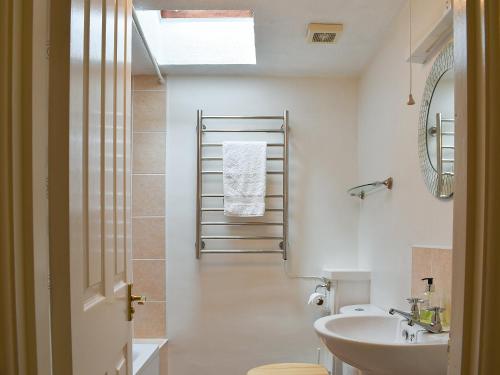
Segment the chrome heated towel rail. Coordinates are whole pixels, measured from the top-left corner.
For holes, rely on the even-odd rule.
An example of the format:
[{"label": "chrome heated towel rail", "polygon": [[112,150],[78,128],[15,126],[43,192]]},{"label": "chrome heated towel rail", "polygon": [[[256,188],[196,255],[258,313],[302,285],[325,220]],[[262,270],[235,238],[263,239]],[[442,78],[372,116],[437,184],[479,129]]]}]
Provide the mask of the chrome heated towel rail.
[{"label": "chrome heated towel rail", "polygon": [[[455,120],[451,118],[447,119],[442,117],[442,113],[438,112],[436,115],[436,125],[435,129],[431,129],[431,131],[435,132],[436,140],[437,188],[438,195],[442,198],[449,198],[449,195],[442,193],[446,183],[444,179],[447,176],[454,176],[454,170],[455,157],[454,153],[455,149],[454,142],[455,132],[454,130]],[[444,136],[451,136],[453,140],[451,146],[448,142],[445,146],[444,140]],[[445,171],[444,164],[446,163],[451,164],[451,171]],[[449,156],[445,158],[444,150],[451,150],[452,157]],[[451,129],[444,131],[443,126],[444,123],[451,125]]]},{"label": "chrome heated towel rail", "polygon": [[[278,253],[282,255],[283,259],[287,260],[288,234],[288,147],[289,119],[287,110],[280,116],[210,116],[204,115],[202,110],[198,110],[197,115],[197,178],[196,213],[196,258],[200,258],[202,254],[239,254],[243,253],[254,254],[267,254]],[[215,156],[205,156],[204,148],[211,147],[221,147],[223,143],[216,143],[204,142],[204,133],[282,133],[282,142],[267,143],[267,147],[275,147],[284,149],[280,156],[268,156],[267,161],[282,161],[282,170],[268,170],[267,175],[282,175],[282,192],[278,194],[267,194],[265,198],[279,198],[282,203],[280,208],[266,208],[266,212],[282,212],[280,221],[263,219],[259,221],[213,221],[205,220],[204,213],[211,212],[224,212],[222,207],[204,207],[204,198],[224,198],[223,194],[208,194],[203,192],[203,179],[205,175],[222,175],[222,170],[204,170],[204,161],[221,161],[223,157]],[[278,241],[279,249],[210,249],[206,248],[205,240],[269,240]],[[248,226],[256,228],[271,226],[282,226],[281,235],[270,235],[266,234],[254,235],[206,235],[202,232],[204,227],[223,227],[221,226],[236,227]],[[246,129],[242,128],[209,128],[204,124],[204,120],[255,120],[275,120],[281,122],[281,126],[277,128]]]}]

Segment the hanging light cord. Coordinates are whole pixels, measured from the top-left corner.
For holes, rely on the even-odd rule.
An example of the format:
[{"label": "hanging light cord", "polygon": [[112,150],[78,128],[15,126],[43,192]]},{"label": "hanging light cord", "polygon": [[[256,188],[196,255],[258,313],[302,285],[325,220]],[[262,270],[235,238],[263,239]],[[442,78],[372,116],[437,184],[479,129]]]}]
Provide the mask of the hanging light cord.
[{"label": "hanging light cord", "polygon": [[412,93],[412,52],[413,54],[412,45],[412,0],[409,0],[409,45],[410,49],[409,64],[409,71],[410,75],[409,80],[410,85],[409,90],[409,95],[407,104],[410,105],[414,105],[415,103]]},{"label": "hanging light cord", "polygon": [[409,0],[409,39],[410,55],[409,60],[410,80],[410,94],[412,94],[412,52],[413,54],[412,47],[412,2],[413,1]]}]

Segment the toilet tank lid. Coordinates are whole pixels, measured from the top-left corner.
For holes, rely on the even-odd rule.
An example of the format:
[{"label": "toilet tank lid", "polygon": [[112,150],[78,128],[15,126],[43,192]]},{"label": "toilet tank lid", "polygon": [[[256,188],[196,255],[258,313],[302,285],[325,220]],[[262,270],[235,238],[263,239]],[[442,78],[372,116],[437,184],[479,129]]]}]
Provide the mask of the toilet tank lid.
[{"label": "toilet tank lid", "polygon": [[339,269],[335,268],[325,267],[323,270],[323,276],[333,281],[369,281],[371,278],[371,271],[366,269]]},{"label": "toilet tank lid", "polygon": [[352,305],[344,306],[339,309],[339,313],[344,314],[388,314],[383,310],[374,305],[368,304],[360,304],[358,305]]}]

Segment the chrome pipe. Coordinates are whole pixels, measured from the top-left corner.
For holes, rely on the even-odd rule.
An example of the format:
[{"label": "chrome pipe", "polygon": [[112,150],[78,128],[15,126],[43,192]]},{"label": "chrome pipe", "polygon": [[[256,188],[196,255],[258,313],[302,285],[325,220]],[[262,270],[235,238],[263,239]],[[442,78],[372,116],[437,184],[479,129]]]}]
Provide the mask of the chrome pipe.
[{"label": "chrome pipe", "polygon": [[[224,208],[201,208],[201,211],[204,212],[220,212],[224,211]],[[265,211],[268,212],[279,212],[284,210],[281,208],[266,208]]]},{"label": "chrome pipe", "polygon": [[282,239],[282,236],[219,236],[215,235],[213,236],[201,236],[202,241],[203,240],[273,240]]},{"label": "chrome pipe", "polygon": [[202,222],[201,225],[204,226],[261,226],[259,225],[266,226],[281,226],[284,224],[281,222]]},{"label": "chrome pipe", "polygon": [[283,155],[284,159],[283,164],[283,181],[282,179],[283,187],[283,201],[282,205],[283,209],[283,243],[281,247],[283,251],[283,260],[287,260],[288,236],[288,170],[289,166],[288,151],[289,124],[289,115],[288,110],[284,110],[284,121],[283,125],[284,135],[283,145],[284,143]]},{"label": "chrome pipe", "polygon": [[[201,174],[208,175],[214,175],[214,174],[218,175],[223,173],[223,171],[202,171]],[[267,171],[266,174],[274,175],[278,174],[282,174],[285,172],[283,171]]]},{"label": "chrome pipe", "polygon": [[[223,198],[224,196],[224,194],[202,194],[202,198]],[[284,196],[280,194],[268,194],[270,195],[265,195],[265,198],[281,198]]]},{"label": "chrome pipe", "polygon": [[[222,157],[203,157],[202,160],[205,161],[222,161]],[[266,160],[271,161],[281,161],[285,158],[281,157],[267,157]]]},{"label": "chrome pipe", "polygon": [[230,119],[251,120],[284,120],[284,116],[238,116],[224,115],[216,116],[218,115],[211,116],[213,115],[207,116],[202,116],[202,120],[209,119]]},{"label": "chrome pipe", "polygon": [[226,129],[208,129],[210,130],[205,130],[202,132],[207,133],[230,133],[234,132],[251,133],[255,132],[272,133],[281,133],[284,131],[281,129]]},{"label": "chrome pipe", "polygon": [[241,250],[204,250],[200,251],[203,253],[222,254],[229,254],[233,253],[238,254],[244,253],[253,254],[268,253],[266,254],[279,253],[283,253],[283,250],[259,250],[247,249],[243,249]]},{"label": "chrome pipe", "polygon": [[[431,136],[436,136],[437,132],[437,127],[435,126],[430,128],[429,127],[428,134]],[[455,132],[453,131],[444,131],[443,130],[442,135],[449,136],[454,136],[455,134]],[[442,123],[445,121],[441,121]]]},{"label": "chrome pipe", "polygon": [[[223,146],[223,143],[203,143],[202,146],[205,147],[219,147]],[[269,143],[268,142],[267,147],[284,147],[284,144],[280,143]]]},{"label": "chrome pipe", "polygon": [[196,241],[195,245],[196,249],[196,258],[199,259],[201,255],[201,251],[203,246],[201,238],[201,227],[202,197],[202,174],[201,176],[202,162],[201,160],[202,156],[202,120],[201,122],[202,114],[202,110],[198,110],[197,113],[197,175],[196,198]]},{"label": "chrome pipe", "polygon": [[132,7],[132,13],[133,23],[138,33],[140,38],[144,45],[149,58],[150,58],[152,64],[156,74],[158,78],[158,83],[164,84],[165,82],[156,59],[153,54],[151,50],[144,34],[134,7]]}]

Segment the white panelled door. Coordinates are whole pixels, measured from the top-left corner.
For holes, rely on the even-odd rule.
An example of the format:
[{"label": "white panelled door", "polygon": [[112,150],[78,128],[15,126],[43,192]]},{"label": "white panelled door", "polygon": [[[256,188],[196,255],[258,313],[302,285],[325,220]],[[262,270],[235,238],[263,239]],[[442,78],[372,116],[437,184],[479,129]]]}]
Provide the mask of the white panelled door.
[{"label": "white panelled door", "polygon": [[[70,0],[65,7],[70,14],[67,81],[67,101],[62,92],[51,92],[52,127],[51,131],[49,184],[51,207],[51,236],[52,310],[54,375],[99,375],[110,374],[130,375],[132,370],[131,347],[131,323],[128,318],[128,284],[131,280],[130,180],[131,94],[130,60],[131,54],[131,0]],[[67,122],[59,121],[61,116],[54,100],[61,98],[60,111],[67,111]],[[53,9],[51,15],[53,20],[59,9]],[[66,84],[57,82],[62,89]],[[58,7],[56,0],[51,7]],[[61,41],[61,51],[65,48]]]}]

